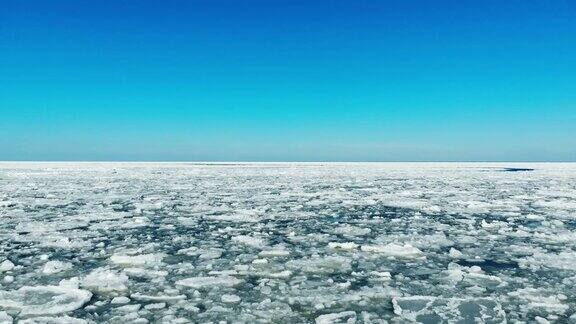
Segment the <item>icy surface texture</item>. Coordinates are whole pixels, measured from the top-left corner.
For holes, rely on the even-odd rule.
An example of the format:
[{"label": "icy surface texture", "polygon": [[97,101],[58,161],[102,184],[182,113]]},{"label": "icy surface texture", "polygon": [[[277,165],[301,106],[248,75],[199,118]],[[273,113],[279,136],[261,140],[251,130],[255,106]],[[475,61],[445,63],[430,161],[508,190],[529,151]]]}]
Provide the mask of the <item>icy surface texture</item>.
[{"label": "icy surface texture", "polygon": [[242,323],[502,323],[507,322],[576,323],[576,164],[392,164],[286,164],[0,163],[0,322],[43,323],[187,323],[227,322]]}]

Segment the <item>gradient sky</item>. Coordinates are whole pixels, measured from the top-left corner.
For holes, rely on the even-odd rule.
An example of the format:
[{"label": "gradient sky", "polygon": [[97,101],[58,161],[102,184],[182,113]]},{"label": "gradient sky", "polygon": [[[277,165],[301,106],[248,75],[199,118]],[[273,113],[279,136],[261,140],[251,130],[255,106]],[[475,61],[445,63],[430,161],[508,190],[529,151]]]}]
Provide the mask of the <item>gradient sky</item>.
[{"label": "gradient sky", "polygon": [[576,161],[576,2],[571,0],[488,0],[476,1],[383,0],[315,1],[261,0],[151,1],[3,0],[0,9],[0,160],[111,160],[378,161],[426,160],[465,161]]}]

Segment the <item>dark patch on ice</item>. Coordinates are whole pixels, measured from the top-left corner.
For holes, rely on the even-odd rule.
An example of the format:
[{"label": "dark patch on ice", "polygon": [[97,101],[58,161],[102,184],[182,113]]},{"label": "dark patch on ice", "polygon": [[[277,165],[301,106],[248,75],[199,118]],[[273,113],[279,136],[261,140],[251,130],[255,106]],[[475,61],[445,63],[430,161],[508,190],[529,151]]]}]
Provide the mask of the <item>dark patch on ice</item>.
[{"label": "dark patch on ice", "polygon": [[260,279],[258,276],[251,275],[247,275],[249,276],[246,276],[244,280],[245,280],[244,284],[249,286],[252,287],[257,287],[259,283]]},{"label": "dark patch on ice", "polygon": [[364,287],[369,285],[367,278],[358,278],[358,279],[351,281],[350,290],[358,290]]},{"label": "dark patch on ice", "polygon": [[541,222],[539,221],[534,220],[531,220],[527,221],[521,222],[523,227],[524,226],[533,229],[535,229],[541,226]]},{"label": "dark patch on ice", "polygon": [[9,208],[13,207],[16,207],[17,205],[17,204],[13,202],[9,202],[5,204],[6,205],[0,206],[1,207]]},{"label": "dark patch on ice", "polygon": [[197,304],[196,306],[199,310],[200,313],[202,313],[206,311],[207,309],[207,307],[202,303]]},{"label": "dark patch on ice", "polygon": [[572,230],[576,229],[576,220],[568,220],[564,222],[566,223],[565,224],[568,229]]},{"label": "dark patch on ice", "polygon": [[507,172],[526,172],[533,171],[536,169],[530,168],[503,168],[502,171]]},{"label": "dark patch on ice", "polygon": [[341,218],[350,220],[361,219],[371,219],[375,217],[380,217],[389,219],[400,218],[405,216],[411,214],[412,209],[390,206],[382,204],[376,204],[378,205],[359,206],[355,206],[355,208],[346,208],[338,211],[335,216]]},{"label": "dark patch on ice", "polygon": [[474,302],[466,302],[461,304],[458,308],[460,312],[463,316],[464,318],[462,322],[465,323],[475,323],[477,318],[482,318],[481,309],[480,305]]},{"label": "dark patch on ice", "polygon": [[441,317],[438,314],[434,313],[431,313],[427,314],[422,314],[417,316],[416,319],[419,323],[433,324],[438,323],[442,323],[443,321]]},{"label": "dark patch on ice", "polygon": [[421,279],[426,279],[430,277],[430,275],[436,274],[440,271],[436,269],[420,268],[413,268],[409,267],[402,271],[407,275]]},{"label": "dark patch on ice", "polygon": [[466,267],[477,266],[481,267],[484,270],[488,272],[493,272],[501,270],[512,269],[518,269],[519,267],[518,263],[514,261],[497,261],[489,259],[486,259],[477,261],[471,260],[461,260],[457,261],[458,264]]}]

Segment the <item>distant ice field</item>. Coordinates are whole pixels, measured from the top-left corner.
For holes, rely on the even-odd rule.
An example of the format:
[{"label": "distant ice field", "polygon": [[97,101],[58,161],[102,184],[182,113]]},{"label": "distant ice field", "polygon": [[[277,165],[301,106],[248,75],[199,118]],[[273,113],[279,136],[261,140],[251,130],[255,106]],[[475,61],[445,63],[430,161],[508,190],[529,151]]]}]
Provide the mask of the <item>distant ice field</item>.
[{"label": "distant ice field", "polygon": [[0,323],[150,323],[329,323],[576,323],[576,164],[548,163],[54,163],[0,162]]}]

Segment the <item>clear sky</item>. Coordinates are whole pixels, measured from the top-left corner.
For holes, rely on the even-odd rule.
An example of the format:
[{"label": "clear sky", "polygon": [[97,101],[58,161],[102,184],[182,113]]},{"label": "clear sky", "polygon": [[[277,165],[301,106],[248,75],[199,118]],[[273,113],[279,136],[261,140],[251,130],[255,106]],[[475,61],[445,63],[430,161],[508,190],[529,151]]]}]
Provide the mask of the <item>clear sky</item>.
[{"label": "clear sky", "polygon": [[147,160],[340,161],[497,161],[576,161],[576,0],[444,0],[440,1],[418,0],[325,0],[211,0],[153,1],[3,0],[0,9],[0,160]]}]

